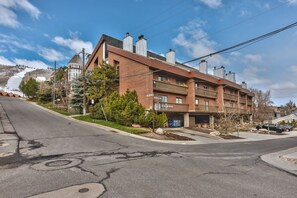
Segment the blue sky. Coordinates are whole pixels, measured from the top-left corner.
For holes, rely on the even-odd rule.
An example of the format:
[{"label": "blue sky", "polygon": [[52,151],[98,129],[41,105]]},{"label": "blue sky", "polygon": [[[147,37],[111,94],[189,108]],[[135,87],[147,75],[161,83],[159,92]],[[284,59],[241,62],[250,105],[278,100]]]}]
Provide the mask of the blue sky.
[{"label": "blue sky", "polygon": [[[160,54],[165,54],[169,48],[175,49],[177,59],[183,62],[230,46],[274,30],[297,21],[297,0],[162,0],[87,0],[83,1],[73,0],[0,0],[0,64],[10,65],[21,64],[43,68],[53,66],[53,61],[57,61],[58,65],[65,65],[74,54],[84,47],[90,54],[103,33],[122,40],[127,31],[136,39],[141,33],[148,39],[148,49]],[[290,99],[297,103],[297,26],[272,37],[243,49],[227,54],[214,56],[207,59],[210,67],[224,65],[227,70],[236,72],[236,79],[239,84],[243,80],[247,82],[249,87],[257,88],[265,90],[271,90],[273,102],[277,105],[285,104]],[[193,62],[191,66],[197,66],[198,62]]]}]

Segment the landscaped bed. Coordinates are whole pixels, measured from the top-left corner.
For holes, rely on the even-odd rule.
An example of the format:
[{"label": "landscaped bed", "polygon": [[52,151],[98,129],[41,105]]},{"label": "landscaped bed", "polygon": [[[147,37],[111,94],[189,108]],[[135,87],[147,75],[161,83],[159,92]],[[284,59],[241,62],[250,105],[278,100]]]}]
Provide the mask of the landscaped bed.
[{"label": "landscaped bed", "polygon": [[[193,128],[189,128],[189,129],[199,132],[204,133],[210,135],[211,135],[211,132],[215,132],[216,131],[212,129],[208,129],[196,127],[191,127]],[[229,133],[229,134],[220,133],[219,135],[215,135],[224,139],[244,139],[244,138],[233,135]]]},{"label": "landscaped bed", "polygon": [[173,140],[186,141],[190,141],[195,140],[188,137],[182,136],[172,133],[164,133],[164,135],[162,135],[150,132],[150,133],[141,134],[141,136],[147,137],[159,140]]}]

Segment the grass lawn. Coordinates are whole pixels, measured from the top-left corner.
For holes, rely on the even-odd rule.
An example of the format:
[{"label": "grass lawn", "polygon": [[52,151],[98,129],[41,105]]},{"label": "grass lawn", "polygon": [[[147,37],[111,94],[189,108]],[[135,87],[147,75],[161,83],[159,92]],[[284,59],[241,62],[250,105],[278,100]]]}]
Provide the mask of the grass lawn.
[{"label": "grass lawn", "polygon": [[71,113],[70,113],[66,110],[61,109],[53,107],[52,103],[51,102],[49,103],[43,103],[37,102],[37,104],[43,107],[51,110],[56,112],[67,116],[72,115]]},{"label": "grass lawn", "polygon": [[140,134],[149,132],[151,130],[144,128],[135,128],[121,125],[114,122],[102,120],[100,120],[92,118],[88,115],[84,116],[83,115],[81,116],[75,116],[74,118],[79,120],[84,121],[101,125],[113,128],[127,132],[133,134]]}]

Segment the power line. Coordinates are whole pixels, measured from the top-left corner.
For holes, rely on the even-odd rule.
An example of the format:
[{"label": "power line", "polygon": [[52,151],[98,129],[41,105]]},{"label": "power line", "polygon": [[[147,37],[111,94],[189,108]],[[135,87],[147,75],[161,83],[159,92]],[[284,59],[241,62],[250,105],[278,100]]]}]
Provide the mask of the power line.
[{"label": "power line", "polygon": [[[249,40],[232,46],[216,52],[193,59],[182,63],[183,64],[189,63],[195,61],[208,57],[218,54],[231,52],[229,50],[235,49],[239,47],[244,46],[246,47],[255,43],[271,37],[277,34],[286,30],[294,27],[297,26],[297,22],[295,22],[291,24],[273,31],[257,37]],[[242,48],[240,48],[235,51],[237,51]]]}]

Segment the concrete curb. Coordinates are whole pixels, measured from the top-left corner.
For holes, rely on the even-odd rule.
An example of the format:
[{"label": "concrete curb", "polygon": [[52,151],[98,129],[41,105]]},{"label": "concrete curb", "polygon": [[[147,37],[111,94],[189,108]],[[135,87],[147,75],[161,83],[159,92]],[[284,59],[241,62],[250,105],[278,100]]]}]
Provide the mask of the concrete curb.
[{"label": "concrete curb", "polygon": [[[275,167],[293,175],[297,176],[297,164],[295,164],[289,161],[288,159],[297,159],[297,151],[297,147],[295,147],[290,149],[278,152],[267,154],[260,157],[263,161]],[[295,156],[296,158],[294,158]]]},{"label": "concrete curb", "polygon": [[[78,122],[78,123],[87,125],[101,129],[102,129],[109,132],[116,132],[122,135],[140,139],[154,142],[161,143],[171,144],[184,145],[193,145],[204,144],[196,141],[183,141],[165,140],[158,140],[145,137],[138,135],[128,133],[124,131],[101,125],[83,121],[76,119],[72,117],[61,114],[43,107],[39,105],[34,102],[28,102],[48,112],[56,115],[67,119],[73,121]],[[204,143],[207,144],[209,143]]]},{"label": "concrete curb", "polygon": [[[75,119],[75,118],[58,113],[49,109],[43,107],[39,105],[34,102],[26,101],[48,112],[53,114],[67,119],[79,123],[95,127],[110,132],[117,132],[117,133],[125,136],[129,136],[135,138],[149,141],[153,142],[169,144],[182,145],[193,145],[212,144],[231,143],[248,142],[259,141],[272,139],[276,139],[277,138],[258,139],[256,140],[242,139],[229,140],[221,139],[216,140],[221,142],[198,142],[197,140],[193,141],[184,141],[164,140],[159,140],[145,137],[138,135],[128,133],[124,131],[101,125],[83,121]],[[293,137],[295,136],[290,136],[288,137],[279,137],[279,139],[282,138],[286,138]]]}]

